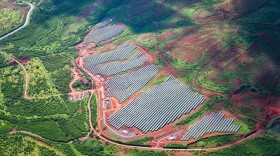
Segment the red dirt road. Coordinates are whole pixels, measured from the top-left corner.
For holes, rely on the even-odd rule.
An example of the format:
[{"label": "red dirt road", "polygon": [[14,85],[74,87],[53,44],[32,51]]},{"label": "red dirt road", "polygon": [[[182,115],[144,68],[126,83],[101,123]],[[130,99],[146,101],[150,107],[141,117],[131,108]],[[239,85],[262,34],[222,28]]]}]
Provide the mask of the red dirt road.
[{"label": "red dirt road", "polygon": [[19,62],[21,61],[19,61],[15,58],[6,53],[2,52],[0,53],[8,57],[13,61],[20,65],[21,68],[23,69],[25,77],[24,91],[23,95],[25,100],[26,99],[30,99],[30,96],[29,98],[27,91],[28,93],[28,88],[29,76],[26,69],[24,65]]}]

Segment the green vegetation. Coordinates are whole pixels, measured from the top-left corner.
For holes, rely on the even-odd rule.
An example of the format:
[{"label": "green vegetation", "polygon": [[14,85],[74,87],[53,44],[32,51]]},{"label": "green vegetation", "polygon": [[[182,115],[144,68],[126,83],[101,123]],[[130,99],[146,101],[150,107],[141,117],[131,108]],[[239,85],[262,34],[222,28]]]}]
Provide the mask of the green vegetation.
[{"label": "green vegetation", "polygon": [[68,69],[68,67],[64,67],[64,68],[59,69],[51,73],[50,76],[51,77],[54,84],[54,85],[59,92],[62,93],[69,93],[71,91],[69,87],[69,83],[72,81],[73,77],[71,74],[71,73]]},{"label": "green vegetation", "polygon": [[13,127],[13,123],[12,125],[10,122],[2,120],[0,120],[0,135],[7,133],[11,131]]},{"label": "green vegetation", "polygon": [[164,63],[160,58],[158,58],[152,63],[159,66],[164,67],[165,64]]},{"label": "green vegetation", "polygon": [[141,150],[133,149],[128,152],[128,156],[166,156],[168,155],[164,152],[151,151]]},{"label": "green vegetation", "polygon": [[[146,1],[124,0],[115,0],[102,3],[98,1],[86,0],[81,1],[73,0],[62,1],[56,0],[45,0],[33,13],[29,26],[10,37],[0,41],[0,49],[18,58],[26,58],[31,60],[26,66],[29,76],[28,93],[32,99],[23,99],[23,88],[25,84],[24,72],[18,65],[10,66],[6,57],[0,56],[0,155],[50,155],[61,154],[44,146],[40,146],[28,137],[19,135],[13,136],[2,135],[14,129],[29,131],[40,135],[46,139],[46,143],[60,150],[66,155],[113,155],[120,149],[89,139],[85,142],[76,141],[69,144],[65,143],[83,136],[89,131],[87,105],[88,96],[85,100],[77,102],[71,102],[65,94],[70,91],[68,84],[73,78],[69,68],[73,66],[74,60],[77,55],[75,45],[81,42],[91,26],[106,18],[114,18],[115,22],[124,24],[129,28],[118,38],[112,42],[118,45],[127,40],[137,38],[138,43],[149,51],[154,56],[160,55],[174,67],[181,69],[173,72],[191,87],[199,72],[206,70],[197,80],[198,84],[205,88],[218,92],[228,93],[244,86],[249,85],[257,91],[270,95],[280,95],[279,84],[273,87],[278,77],[279,63],[279,26],[279,5],[276,0],[272,0],[260,7],[261,1],[256,0],[253,4],[242,0],[242,4],[230,5],[232,1],[214,0],[202,1],[162,0]],[[279,140],[267,137],[265,138],[256,138],[243,145],[235,146],[231,148],[204,154],[215,155],[278,155]],[[0,9],[0,36],[22,24],[24,14],[17,9]],[[180,121],[178,125],[185,125],[193,122],[208,111],[220,111],[214,105],[220,101],[228,111],[232,112],[229,102],[223,97],[215,97],[208,100],[202,109]],[[215,136],[197,141],[192,146],[212,147],[228,142],[238,136],[233,134],[226,136]],[[241,124],[241,133],[247,133],[255,127],[256,122],[252,119],[237,117],[242,121],[233,124]],[[168,154],[161,152],[141,151],[132,149],[127,151],[128,156],[163,156]],[[92,121],[95,127],[97,124],[97,98],[95,93],[91,102]],[[74,87],[82,90],[90,88],[77,80]],[[145,138],[131,142],[135,144],[145,144],[150,138]],[[153,62],[160,67],[164,67],[164,62],[158,58]],[[268,127],[269,131],[277,131],[277,124],[273,124]],[[163,82],[165,77],[155,80],[155,84]],[[40,0],[28,0],[35,4]],[[250,115],[246,109],[242,113]],[[253,108],[255,112],[263,109]],[[144,35],[152,35],[143,39]],[[242,14],[247,12],[251,14]]]},{"label": "green vegetation", "polygon": [[136,145],[147,145],[147,142],[152,140],[155,138],[153,137],[147,137],[143,138],[136,140],[128,142],[127,143],[127,144]]},{"label": "green vegetation", "polygon": [[192,143],[186,144],[168,144],[163,147],[165,148],[173,148],[182,149],[199,148],[207,148],[218,147],[223,145],[234,141],[239,138],[241,138],[242,135],[238,134],[229,134],[225,135],[220,135],[212,136],[207,138],[203,138],[199,140]]},{"label": "green vegetation", "polygon": [[13,136],[1,135],[0,140],[0,155],[4,156],[15,155],[40,155],[49,156],[60,155],[61,153],[55,151],[49,148],[44,145],[40,145],[32,140],[31,138],[22,136],[21,135]]},{"label": "green vegetation", "polygon": [[240,125],[241,126],[239,130],[240,131],[244,134],[249,133],[251,129],[252,129],[254,128],[250,127],[245,123],[244,123],[243,119],[242,122],[240,121],[233,120],[235,121],[231,124],[234,125]]},{"label": "green vegetation", "polygon": [[168,75],[164,75],[158,78],[154,81],[153,80],[153,85],[161,84],[165,82],[169,76]]},{"label": "green vegetation", "polygon": [[242,135],[238,134],[231,134],[227,135],[220,135],[212,136],[208,138],[201,139],[193,143],[188,144],[188,148],[195,148],[200,147],[205,148],[218,147],[227,143],[233,142],[235,140],[242,137]]},{"label": "green vegetation", "polygon": [[[233,88],[229,85],[221,85],[217,84],[212,81],[208,81],[204,80],[210,75],[211,75],[212,71],[209,71],[204,73],[199,77],[198,77],[197,81],[200,86],[201,84],[201,86],[210,90],[217,91],[215,92],[220,92],[222,93],[231,91]],[[227,78],[231,77],[233,73],[232,71],[231,74],[227,75],[226,74],[230,71],[227,71],[223,73],[224,77]]]},{"label": "green vegetation", "polygon": [[280,151],[278,150],[280,145],[280,141],[274,138],[264,137],[258,137],[248,141],[243,144],[220,150],[211,152],[203,153],[203,155],[211,155],[215,156],[220,155],[228,155],[232,156],[247,155],[259,155],[272,156],[276,156],[280,154]]},{"label": "green vegetation", "polygon": [[276,24],[279,22],[279,17],[276,15],[279,15],[280,12],[279,11],[280,6],[277,0],[272,0],[268,2],[267,2],[266,6],[257,10],[253,13],[248,15],[241,18],[240,21],[245,22],[259,23]]},{"label": "green vegetation", "polygon": [[[242,121],[242,122],[246,124],[249,129],[252,130],[256,128],[256,124],[257,122],[256,121],[249,118],[241,117],[238,118]],[[242,131],[244,127],[240,129]],[[246,129],[245,131],[247,131]]]},{"label": "green vegetation", "polygon": [[0,54],[0,68],[3,67],[9,66],[8,65],[7,63],[11,60],[10,59],[6,57],[1,53]]},{"label": "green vegetation", "polygon": [[72,146],[72,150],[76,151],[76,150],[80,152],[81,154],[86,155],[103,156],[117,156],[113,153],[115,153],[116,149],[113,148],[115,147],[107,146],[105,145],[96,140],[90,139],[88,139],[84,142],[75,142]]},{"label": "green vegetation", "polygon": [[75,82],[74,82],[72,87],[76,90],[79,91],[87,90],[91,89],[92,85],[90,83],[86,83],[86,84],[80,79],[78,80]]},{"label": "green vegetation", "polygon": [[34,58],[26,65],[26,69],[29,76],[28,93],[31,97],[39,97],[51,95],[55,95],[59,94],[59,93],[54,86],[50,79],[49,74],[40,60],[41,59],[35,58]]},{"label": "green vegetation", "polygon": [[[214,105],[214,104],[219,102],[223,104],[227,109],[228,111],[232,112],[232,110],[230,108],[229,102],[223,97],[221,96],[217,96],[213,98],[212,98],[205,103],[200,110],[184,118],[175,125],[180,126],[190,124],[196,121],[197,118],[202,116],[207,112],[214,111],[216,111],[220,108],[216,108]],[[245,134],[250,132],[250,130],[254,129],[255,125],[255,121],[251,121],[251,119],[238,117],[239,120],[240,118],[240,121],[236,121],[236,119],[233,123],[233,125],[241,125],[240,131]],[[250,123],[253,122],[254,122],[254,123]]]},{"label": "green vegetation", "polygon": [[59,69],[71,66],[72,65],[71,61],[72,60],[64,56],[57,54],[52,54],[42,57],[40,57],[41,60],[45,67],[48,72],[53,72]]},{"label": "green vegetation", "polygon": [[[23,70],[18,66],[15,67],[9,66],[10,67],[0,68],[1,73],[0,77],[1,81],[0,80],[1,92],[5,93],[0,96],[4,98],[1,109],[0,116],[4,127],[1,127],[1,131],[7,131],[11,130],[11,126],[18,128],[16,129],[24,130],[36,133],[40,135],[45,138],[58,141],[66,141],[84,135],[88,129],[88,126],[83,123],[87,123],[87,116],[80,115],[76,114],[79,107],[85,106],[87,101],[85,100],[79,102],[73,103],[69,101],[67,96],[66,96],[28,100],[22,99],[24,79],[23,76]],[[37,72],[33,73],[41,74]]]},{"label": "green vegetation", "polygon": [[188,148],[188,144],[180,144],[170,143],[172,144],[168,144],[164,145],[164,148],[170,148],[183,149],[187,149]]},{"label": "green vegetation", "polygon": [[98,98],[96,93],[94,93],[91,100],[91,111],[92,123],[93,127],[96,127],[97,125],[98,108],[98,100],[97,102]]},{"label": "green vegetation", "polygon": [[275,117],[277,118],[272,119],[268,124],[266,128],[266,130],[267,128],[266,133],[273,136],[280,137],[280,123],[279,125],[280,121],[280,117]]},{"label": "green vegetation", "polygon": [[9,67],[1,68],[0,69],[0,73],[1,71],[0,78],[0,87],[2,95],[2,98],[4,98],[4,102],[3,104],[11,105],[13,102],[13,101],[22,97],[23,90],[23,86],[24,80],[23,82],[24,77],[24,73],[22,69],[18,66],[15,67],[11,66],[7,66]]},{"label": "green vegetation", "polygon": [[220,96],[218,96],[213,98],[212,98],[206,102],[200,110],[183,119],[175,125],[177,125],[177,126],[181,125],[185,125],[188,124],[204,114],[209,111],[211,111],[215,110],[214,103],[219,102],[223,102],[224,100],[224,98]]},{"label": "green vegetation", "polygon": [[72,62],[72,60],[62,55],[56,54],[52,54],[42,57],[40,57],[40,59],[48,72],[50,78],[54,84],[55,88],[61,93],[68,93],[70,92],[69,83],[72,81],[73,77],[69,69],[72,65],[71,60]]},{"label": "green vegetation", "polygon": [[[0,26],[1,24],[0,31],[0,36],[1,36],[8,33],[9,32],[15,29],[21,25],[23,24],[25,18],[25,14],[20,11],[19,8],[21,7],[18,7],[15,9],[6,8],[0,9]],[[1,3],[0,6],[1,8]],[[1,2],[2,4],[2,1]]]},{"label": "green vegetation", "polygon": [[176,68],[181,69],[192,69],[190,70],[197,68],[198,65],[196,64],[190,64],[185,61],[185,60],[174,58],[169,58],[166,56],[164,57],[167,59],[169,59],[171,65]]}]

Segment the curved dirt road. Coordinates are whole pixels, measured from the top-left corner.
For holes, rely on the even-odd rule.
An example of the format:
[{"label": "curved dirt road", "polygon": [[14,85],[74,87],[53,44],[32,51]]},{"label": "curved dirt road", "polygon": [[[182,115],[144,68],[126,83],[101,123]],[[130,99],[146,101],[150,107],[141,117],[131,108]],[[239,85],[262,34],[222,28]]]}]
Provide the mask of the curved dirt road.
[{"label": "curved dirt road", "polygon": [[30,98],[27,93],[28,89],[29,76],[26,69],[18,60],[6,53],[2,52],[0,52],[1,53],[6,56],[10,58],[12,60],[19,64],[23,70],[25,75],[25,79],[24,94],[24,99],[30,99]]},{"label": "curved dirt road", "polygon": [[[29,5],[30,7],[29,11],[28,12],[26,17],[25,22],[24,24],[13,31],[1,37],[0,36],[0,41],[14,34],[24,28],[29,25],[30,19],[32,13],[35,8],[36,7],[32,4],[28,2],[22,1],[25,3]],[[41,2],[40,0],[39,4]]]}]

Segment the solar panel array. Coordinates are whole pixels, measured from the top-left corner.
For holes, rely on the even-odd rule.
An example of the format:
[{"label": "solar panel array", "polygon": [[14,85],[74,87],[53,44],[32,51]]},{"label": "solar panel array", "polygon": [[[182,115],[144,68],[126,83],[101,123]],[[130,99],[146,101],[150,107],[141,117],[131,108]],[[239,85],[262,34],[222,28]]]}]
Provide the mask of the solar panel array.
[{"label": "solar panel array", "polygon": [[84,58],[85,66],[88,70],[95,67],[96,66],[103,63],[113,61],[119,60],[123,60],[137,47],[129,41],[127,41],[114,50],[109,52],[95,55],[87,56],[89,57]]},{"label": "solar panel array", "polygon": [[145,86],[159,71],[157,67],[156,66],[152,64],[139,69],[139,70],[121,75],[120,75],[113,77],[106,83],[106,87],[109,88],[108,95],[112,97],[113,96],[117,98],[120,102],[121,103],[123,102],[136,92]]},{"label": "solar panel array", "polygon": [[140,96],[136,99],[121,109],[116,112],[108,119],[109,123],[117,129],[119,129],[123,126],[132,127],[136,127],[145,133],[149,131],[155,131],[161,128],[167,124],[174,122],[176,119],[180,118],[183,114],[187,114],[197,107],[197,106],[205,101],[204,97],[190,90],[189,87],[179,83],[172,75],[163,83],[155,86],[145,92]]},{"label": "solar panel array", "polygon": [[149,58],[145,55],[142,55],[142,53],[138,51],[133,55],[133,56],[126,61],[124,62],[116,62],[118,61],[102,64],[100,64],[96,66],[91,66],[93,65],[87,66],[86,64],[86,68],[92,73],[96,75],[97,74],[103,75],[107,76],[112,75],[125,71],[138,67],[142,66],[148,59]]},{"label": "solar panel array", "polygon": [[113,24],[109,24],[112,20],[113,19],[108,19],[94,26],[94,30],[90,33],[90,37],[88,38],[87,43],[92,43],[98,44],[102,42],[110,39],[121,34],[124,30],[126,28],[122,25]]},{"label": "solar panel array", "polygon": [[209,115],[204,116],[199,122],[188,128],[187,132],[186,133],[181,140],[188,140],[191,138],[197,139],[201,137],[205,134],[207,133],[218,132],[229,132],[233,133],[237,132],[240,128],[242,126],[238,125],[231,125],[234,120],[233,118],[224,118],[224,115],[226,114],[219,112],[221,113],[212,113]]},{"label": "solar panel array", "polygon": [[94,28],[99,28],[103,27],[107,25],[114,20],[112,18],[108,18],[110,19],[107,19],[95,25],[94,24]]}]

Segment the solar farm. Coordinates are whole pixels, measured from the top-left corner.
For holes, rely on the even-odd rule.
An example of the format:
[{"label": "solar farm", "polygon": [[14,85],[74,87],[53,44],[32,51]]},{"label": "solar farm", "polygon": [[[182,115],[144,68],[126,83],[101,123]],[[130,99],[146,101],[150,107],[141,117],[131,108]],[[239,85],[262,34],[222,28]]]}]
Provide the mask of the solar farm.
[{"label": "solar farm", "polygon": [[180,83],[171,75],[166,82],[155,86],[149,90],[145,92],[139,97],[118,111],[109,118],[109,123],[116,128],[119,129],[123,126],[130,127],[136,127],[145,133],[149,131],[155,131],[159,129],[164,127],[165,125],[173,122],[177,119],[195,109],[197,106],[205,101],[204,97],[196,93],[191,91],[188,87]]},{"label": "solar farm", "polygon": [[136,92],[147,84],[159,71],[155,65],[150,65],[145,67],[144,67],[136,71],[128,73],[121,75],[116,76],[112,78],[106,83],[106,87],[109,88],[108,95],[108,96],[115,97],[122,103],[123,102]]},{"label": "solar farm", "polygon": [[123,25],[111,24],[110,24],[112,21],[112,19],[108,19],[104,21],[100,23],[99,23],[92,28],[95,29],[91,32],[89,37],[87,41],[87,43],[95,43],[97,45],[102,42],[105,41],[109,40],[119,35],[124,31],[125,27]]},{"label": "solar farm", "polygon": [[113,75],[142,66],[148,59],[148,57],[137,50],[130,58],[126,59],[126,57],[134,51],[136,47],[135,45],[130,43],[131,42],[125,42],[125,43],[121,45],[116,49],[110,52],[105,53],[96,55],[89,56],[84,59],[85,64],[85,68],[89,70],[92,74],[96,75],[98,74],[106,76]]},{"label": "solar farm", "polygon": [[138,67],[142,66],[148,59],[149,58],[141,53],[142,52],[137,51],[134,55],[127,60],[123,62],[116,61],[108,63],[102,64],[100,64],[96,66],[94,66],[86,64],[86,68],[94,74],[96,75],[98,74],[107,76],[112,75],[125,71]]},{"label": "solar farm", "polygon": [[111,61],[122,60],[123,60],[137,47],[130,41],[126,41],[126,42],[119,46],[114,50],[106,53],[95,55],[91,55],[84,58],[85,64],[85,65],[89,67],[92,66],[96,66],[96,65]]},{"label": "solar farm", "polygon": [[224,133],[226,132],[231,133],[235,133],[239,130],[241,126],[239,125],[232,125],[232,124],[234,120],[233,118],[224,118],[224,115],[226,114],[219,112],[221,113],[212,113],[209,115],[204,116],[199,122],[188,128],[187,132],[181,140],[188,140],[191,138],[197,139],[201,137],[205,134],[207,133],[220,132]]},{"label": "solar farm", "polygon": [[52,0],[0,0],[0,136],[0,155],[31,155],[36,152],[40,155],[119,155],[144,156],[227,155],[280,155],[280,75],[279,71],[280,67],[280,0],[184,0],[135,0],[117,1],[111,0],[84,1],[70,0],[66,1]]},{"label": "solar farm", "polygon": [[[197,140],[208,134],[210,135],[218,133],[237,133],[240,129],[241,125],[231,125],[235,118],[224,118],[225,113],[214,113],[205,116],[197,123],[191,126],[189,124],[179,127],[180,131],[176,127],[177,123],[186,117],[190,116],[192,112],[199,111],[202,104],[209,98],[192,89],[187,85],[182,83],[170,73],[164,70],[160,67],[152,63],[153,58],[143,48],[139,47],[137,42],[129,40],[117,46],[113,45],[103,51],[103,46],[85,54],[82,58],[83,60],[83,68],[102,82],[103,89],[98,91],[102,92],[99,108],[102,115],[99,119],[105,127],[103,134],[110,138],[109,134],[113,134],[118,137],[125,140],[131,137],[141,138],[145,136],[163,136],[173,131],[174,132],[171,136],[164,136],[171,139],[166,139],[167,142],[177,141],[182,142],[187,142],[194,139]],[[110,24],[113,19],[108,19],[94,26],[89,38],[85,42],[92,42],[96,44],[109,40],[112,36],[117,35],[123,31],[115,30],[117,33],[109,37],[103,34],[110,33],[109,29],[118,25]],[[161,81],[157,82],[160,77]]]}]

